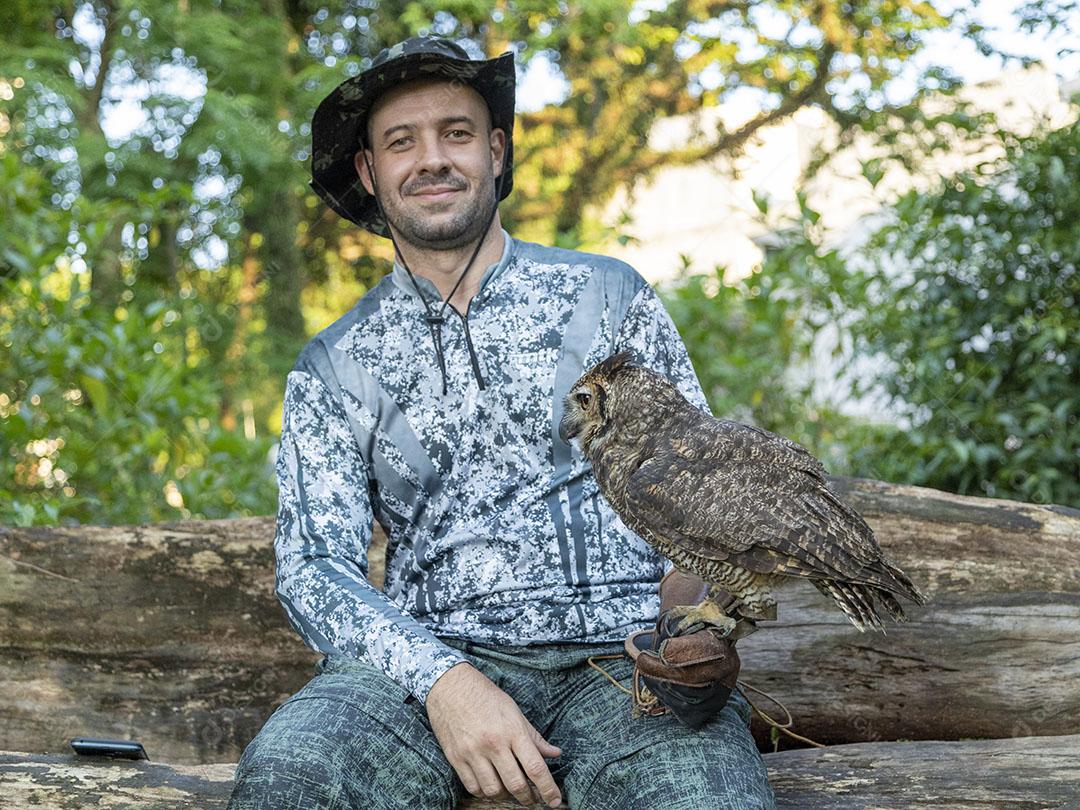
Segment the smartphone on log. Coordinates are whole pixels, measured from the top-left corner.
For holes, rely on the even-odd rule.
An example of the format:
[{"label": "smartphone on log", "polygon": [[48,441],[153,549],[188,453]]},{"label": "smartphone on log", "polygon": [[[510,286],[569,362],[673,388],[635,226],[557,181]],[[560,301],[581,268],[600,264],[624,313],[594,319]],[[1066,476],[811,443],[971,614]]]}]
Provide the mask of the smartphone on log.
[{"label": "smartphone on log", "polygon": [[136,741],[113,740],[77,737],[70,740],[70,745],[78,755],[129,759],[136,760],[141,759],[150,760],[142,744]]}]

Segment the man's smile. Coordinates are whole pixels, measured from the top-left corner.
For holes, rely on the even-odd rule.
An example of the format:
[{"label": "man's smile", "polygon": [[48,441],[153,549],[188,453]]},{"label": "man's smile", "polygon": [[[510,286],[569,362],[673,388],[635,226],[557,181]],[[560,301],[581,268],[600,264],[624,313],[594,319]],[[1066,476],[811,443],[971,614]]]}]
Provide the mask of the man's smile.
[{"label": "man's smile", "polygon": [[467,189],[468,185],[463,179],[448,173],[440,177],[425,176],[408,183],[402,188],[406,197],[414,197],[423,202],[441,202],[449,199],[456,193]]},{"label": "man's smile", "polygon": [[414,192],[413,195],[427,201],[434,201],[446,199],[463,189],[449,186],[436,186],[434,187],[427,187]]}]

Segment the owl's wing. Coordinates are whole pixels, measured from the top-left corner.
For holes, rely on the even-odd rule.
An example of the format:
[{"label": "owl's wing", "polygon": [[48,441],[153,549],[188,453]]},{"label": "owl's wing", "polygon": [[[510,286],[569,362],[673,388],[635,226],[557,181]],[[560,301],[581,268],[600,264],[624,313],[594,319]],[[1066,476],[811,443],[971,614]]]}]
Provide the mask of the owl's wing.
[{"label": "owl's wing", "polygon": [[778,573],[815,578],[837,578],[885,585],[879,572],[882,556],[868,524],[829,490],[818,470],[788,448],[743,453],[733,461],[710,454],[698,458],[688,452],[685,439],[677,440],[642,464],[632,476],[625,492],[630,527],[640,534],[653,533],[702,556],[725,561],[761,573]]},{"label": "owl's wing", "polygon": [[731,463],[751,460],[768,464],[774,464],[803,471],[824,480],[827,473],[822,463],[803,446],[783,436],[758,427],[726,419],[717,419],[701,412],[690,415],[680,426],[681,439],[672,442],[673,449],[689,458],[706,458],[721,459]]}]

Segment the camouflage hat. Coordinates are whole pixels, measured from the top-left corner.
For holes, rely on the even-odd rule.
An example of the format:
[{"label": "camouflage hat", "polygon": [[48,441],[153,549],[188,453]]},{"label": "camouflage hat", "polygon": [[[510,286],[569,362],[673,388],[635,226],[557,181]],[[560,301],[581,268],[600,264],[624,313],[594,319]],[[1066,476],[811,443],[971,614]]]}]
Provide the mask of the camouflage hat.
[{"label": "camouflage hat", "polygon": [[364,188],[355,170],[354,155],[359,150],[367,116],[379,96],[390,88],[411,79],[436,76],[463,82],[474,88],[486,101],[492,116],[492,126],[505,131],[506,141],[501,201],[512,189],[512,137],[515,97],[515,70],[513,54],[508,52],[489,60],[470,60],[465,50],[454,42],[436,37],[414,37],[382,50],[375,58],[368,70],[339,84],[318,106],[312,120],[312,189],[339,215],[376,234],[386,237],[390,235],[373,197]]}]

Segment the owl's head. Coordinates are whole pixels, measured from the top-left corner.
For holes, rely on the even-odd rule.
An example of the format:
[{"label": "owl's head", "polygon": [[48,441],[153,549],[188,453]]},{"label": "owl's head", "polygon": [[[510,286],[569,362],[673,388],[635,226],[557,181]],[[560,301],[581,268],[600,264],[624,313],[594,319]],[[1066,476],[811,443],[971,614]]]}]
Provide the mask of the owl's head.
[{"label": "owl's head", "polygon": [[631,353],[623,351],[600,362],[579,379],[571,388],[564,401],[564,414],[560,422],[559,432],[560,438],[569,443],[571,439],[577,438],[582,451],[587,456],[601,444],[612,425],[614,398],[616,394],[617,382],[620,376],[640,367],[633,364]]}]

